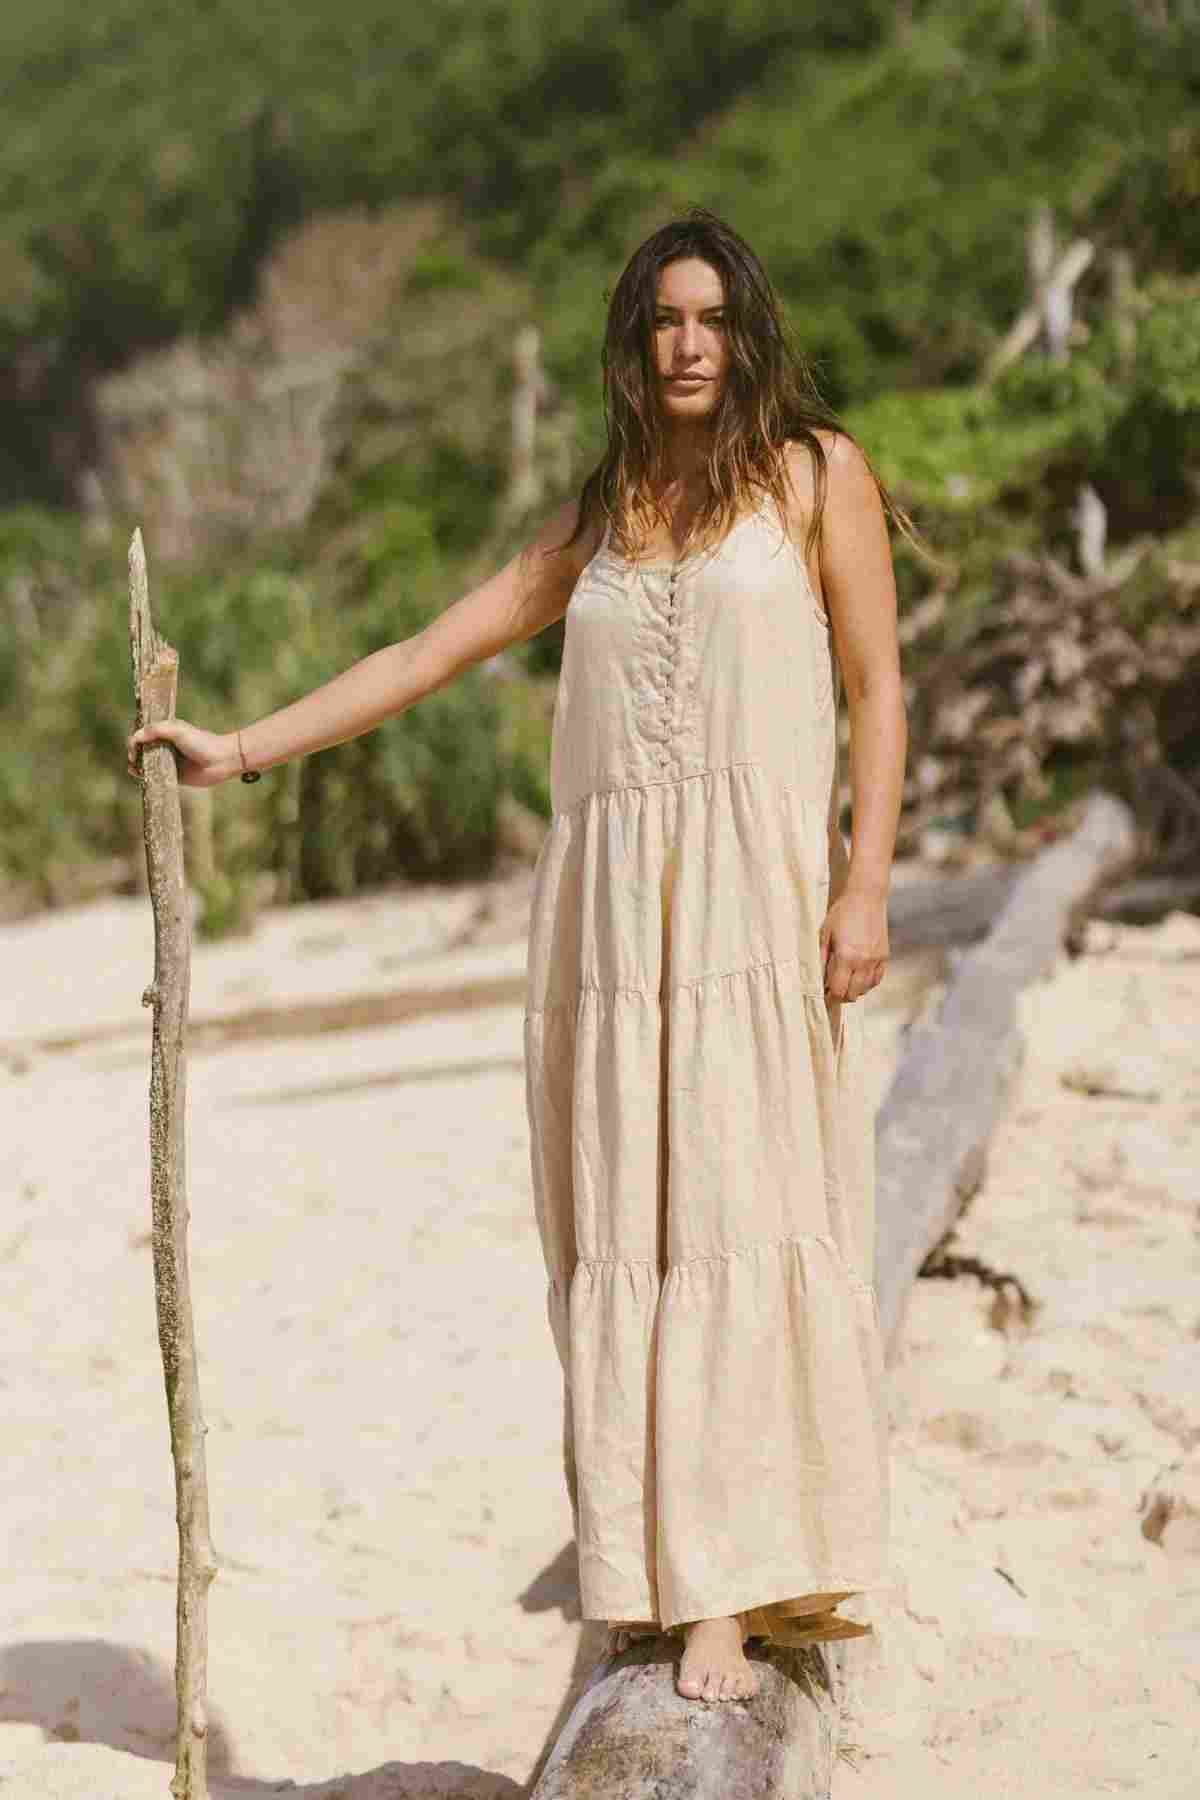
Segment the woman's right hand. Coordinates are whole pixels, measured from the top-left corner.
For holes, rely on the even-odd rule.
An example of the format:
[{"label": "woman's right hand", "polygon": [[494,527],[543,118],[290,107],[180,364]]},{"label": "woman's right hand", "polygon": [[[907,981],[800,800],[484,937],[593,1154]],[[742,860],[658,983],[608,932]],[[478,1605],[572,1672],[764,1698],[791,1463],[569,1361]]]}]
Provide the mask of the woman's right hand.
[{"label": "woman's right hand", "polygon": [[179,783],[188,787],[205,788],[213,787],[239,773],[241,768],[234,734],[218,735],[202,729],[180,718],[173,718],[134,731],[127,736],[127,768],[132,777],[140,778],[139,753],[142,746],[159,742],[170,742],[177,751],[177,770]]}]

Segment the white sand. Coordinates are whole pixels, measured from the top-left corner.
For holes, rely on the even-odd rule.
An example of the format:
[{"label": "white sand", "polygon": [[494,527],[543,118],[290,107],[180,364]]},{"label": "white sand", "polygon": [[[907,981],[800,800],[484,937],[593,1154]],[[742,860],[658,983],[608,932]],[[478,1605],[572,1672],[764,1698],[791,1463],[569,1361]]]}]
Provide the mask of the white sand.
[{"label": "white sand", "polygon": [[[896,1499],[893,1592],[879,1599],[850,1724],[864,1754],[838,1777],[837,1800],[950,1800],[1135,1794],[1177,1800],[1200,1792],[1200,1352],[1200,920],[1177,914],[1153,930],[1091,926],[1089,952],[1022,996],[1027,1051],[1014,1104],[994,1142],[985,1183],[960,1224],[954,1249],[1019,1277],[1041,1306],[1030,1329],[1002,1316],[994,1294],[970,1276],[916,1284],[890,1384]],[[1062,1080],[1099,1070],[1114,1088],[1154,1086],[1157,1100],[1082,1092]],[[1143,1536],[1143,1505],[1156,1490],[1172,1496],[1176,1507],[1158,1542]]]},{"label": "white sand", "polygon": [[[479,1799],[520,1794],[569,1695],[599,1649],[600,1627],[581,1627],[559,1453],[560,1397],[528,1182],[519,1002],[363,1030],[194,1050],[188,1066],[190,1241],[218,1578],[209,1595],[214,1794],[301,1792],[322,1800]],[[962,1249],[1019,1275],[1044,1305],[1028,1335],[988,1324],[992,1296],[971,1279],[918,1284],[892,1385],[897,1500],[895,1589],[878,1599],[879,1636],[859,1642],[858,1767],[840,1769],[838,1800],[989,1795],[1193,1794],[1200,1743],[1200,1470],[1159,1475],[1200,1444],[1200,1309],[1196,1159],[1200,1097],[1200,924],[1179,917],[1157,931],[1126,931],[1027,996],[1030,1049],[1018,1099],[960,1235]],[[0,1780],[6,1800],[135,1800],[166,1794],[172,1771],[175,1541],[174,1496],[149,1254],[146,1101],[149,1018],[138,1002],[153,965],[148,902],[100,903],[0,930],[0,1311],[5,1451],[0,1486],[6,1577],[0,1597]],[[397,894],[273,914],[247,943],[195,947],[193,1017],[434,983],[520,977],[525,874],[489,889],[495,916],[471,933],[484,889]],[[1060,1071],[1101,1052],[1161,1084],[1159,1100],[1091,1096],[1061,1085]],[[898,961],[871,1005],[883,1084],[909,972]],[[1159,1542],[1142,1536],[1142,1495],[1164,1481],[1175,1498]]]}]

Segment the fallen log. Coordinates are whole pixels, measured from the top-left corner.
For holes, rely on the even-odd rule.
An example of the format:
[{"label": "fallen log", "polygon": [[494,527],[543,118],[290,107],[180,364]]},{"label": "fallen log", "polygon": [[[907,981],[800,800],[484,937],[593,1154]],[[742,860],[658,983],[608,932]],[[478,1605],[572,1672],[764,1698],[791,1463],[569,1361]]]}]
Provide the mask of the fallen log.
[{"label": "fallen log", "polygon": [[[1022,986],[1048,969],[1066,932],[1076,925],[1098,885],[1135,856],[1134,822],[1127,807],[1103,793],[1090,798],[1075,833],[1044,850],[1007,885],[992,931],[959,958],[936,1015],[915,1025],[878,1119],[876,1281],[886,1342],[895,1342],[907,1295],[927,1254],[952,1223],[964,1193],[981,1178],[985,1148],[1020,1058],[1015,999]],[[680,1640],[661,1634],[638,1638],[618,1653],[611,1642],[587,1676],[531,1788],[530,1800],[783,1800],[829,1800],[842,1718],[854,1688],[855,1664],[842,1642],[819,1643],[799,1648],[751,1640],[746,1652],[759,1674],[759,1692],[751,1701],[702,1704],[679,1695],[675,1686]],[[988,881],[973,884],[967,910],[988,906],[1002,888],[990,871]]]},{"label": "fallen log", "polygon": [[888,935],[891,952],[901,953],[920,948],[942,948],[970,943],[985,936],[1008,898],[1023,868],[1019,863],[999,862],[976,869],[929,880],[919,879],[893,886],[888,898]]},{"label": "fallen log", "polygon": [[1200,874],[1148,875],[1115,885],[1099,896],[1091,910],[1091,916],[1104,920],[1138,924],[1155,923],[1170,911],[1200,908]]},{"label": "fallen log", "polygon": [[759,1674],[760,1689],[753,1701],[705,1704],[678,1694],[674,1681],[681,1643],[664,1634],[635,1640],[623,1653],[603,1656],[587,1679],[530,1795],[530,1800],[761,1800],[774,1795],[793,1800],[829,1800],[837,1739],[837,1703],[827,1645],[790,1648],[755,1641],[746,1649]]},{"label": "fallen log", "polygon": [[[888,898],[888,943],[893,954],[906,954],[915,950],[956,948],[981,941],[992,928],[1025,870],[1033,865],[1031,861],[999,861],[981,867],[936,878],[911,880],[893,887]],[[1200,872],[1156,873],[1152,863],[1143,874],[1104,885],[1085,908],[1088,917],[1131,923],[1155,923],[1171,910],[1200,908]]]},{"label": "fallen log", "polygon": [[1050,968],[1064,937],[1086,909],[1098,886],[1133,861],[1136,851],[1135,821],[1125,804],[1100,791],[1089,798],[1076,831],[1045,849],[1021,872],[987,937],[962,953],[935,1015],[915,1022],[876,1121],[876,1285],[885,1344],[893,1349],[900,1334],[905,1306],[921,1264],[983,1179],[988,1141],[1005,1104],[1022,1057],[1015,1002],[1021,989]]}]

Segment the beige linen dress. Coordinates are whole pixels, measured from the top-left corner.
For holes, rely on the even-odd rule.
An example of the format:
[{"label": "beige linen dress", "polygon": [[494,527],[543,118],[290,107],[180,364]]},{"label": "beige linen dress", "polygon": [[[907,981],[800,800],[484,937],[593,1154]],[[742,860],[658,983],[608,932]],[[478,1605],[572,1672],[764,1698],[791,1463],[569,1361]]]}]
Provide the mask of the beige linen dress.
[{"label": "beige linen dress", "polygon": [[630,563],[605,540],[576,583],[567,613],[551,751],[552,816],[533,876],[524,1029],[532,1188],[548,1279],[547,1314],[564,1377],[563,1466],[576,1534],[583,1617],[674,1628],[687,1620],[747,1613],[752,1632],[786,1641],[788,1620],[812,1598],[861,1592],[885,1579],[890,1489],[882,1353],[874,1279],[874,1132],[862,1070],[862,1004],[825,1000],[818,930],[849,864],[837,817],[837,668],[827,622],[773,502],[764,498],[716,547],[670,562]]}]

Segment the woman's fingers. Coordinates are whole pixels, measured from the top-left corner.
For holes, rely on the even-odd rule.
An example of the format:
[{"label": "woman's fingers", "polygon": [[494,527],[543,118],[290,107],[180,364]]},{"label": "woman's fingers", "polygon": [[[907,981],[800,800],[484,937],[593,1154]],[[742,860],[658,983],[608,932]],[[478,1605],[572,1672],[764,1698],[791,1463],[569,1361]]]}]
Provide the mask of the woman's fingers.
[{"label": "woman's fingers", "polygon": [[188,742],[190,729],[185,721],[172,719],[139,728],[127,736],[127,762],[129,773],[138,775],[138,756],[145,747],[160,743],[174,744],[186,760],[185,746]]},{"label": "woman's fingers", "polygon": [[142,727],[129,734],[127,738],[127,761],[128,769],[131,774],[137,774],[137,757],[140,750],[146,744],[163,741],[173,741],[173,721],[165,721],[159,724]]},{"label": "woman's fingers", "polygon": [[173,745],[177,753],[176,767],[179,781],[188,787],[210,787],[218,785],[237,772],[238,759],[229,740],[176,717],[137,729],[127,735],[127,765],[130,773],[137,775],[139,756],[148,744],[167,743]]},{"label": "woman's fingers", "polygon": [[177,728],[177,721],[169,720],[160,723],[141,727],[128,735],[127,744],[130,754],[134,754],[137,746],[147,743],[162,741],[173,741]]},{"label": "woman's fingers", "polygon": [[879,984],[883,977],[887,959],[874,959],[857,962],[835,952],[829,959],[825,972],[825,988],[830,997],[845,1002],[856,1000]]}]

